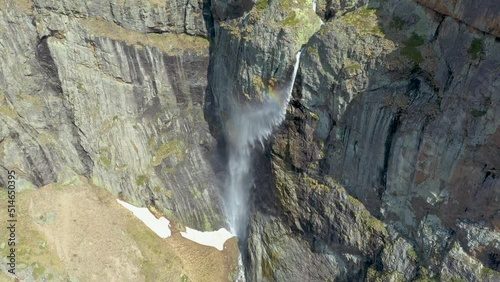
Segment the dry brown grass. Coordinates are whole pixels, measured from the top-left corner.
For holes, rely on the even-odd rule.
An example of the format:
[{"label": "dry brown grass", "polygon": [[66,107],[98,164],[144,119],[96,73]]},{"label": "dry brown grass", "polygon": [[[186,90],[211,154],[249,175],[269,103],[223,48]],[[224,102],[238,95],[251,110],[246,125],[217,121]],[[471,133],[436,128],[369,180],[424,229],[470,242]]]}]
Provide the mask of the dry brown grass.
[{"label": "dry brown grass", "polygon": [[[212,247],[203,246],[183,238],[179,233],[174,233],[172,237],[165,239],[159,237],[132,214],[115,201],[115,197],[106,191],[89,184],[85,178],[78,178],[71,184],[64,186],[54,184],[35,190],[24,191],[17,194],[18,218],[18,234],[19,242],[18,263],[32,266],[33,274],[40,280],[44,278],[55,281],[60,281],[69,277],[83,281],[181,281],[181,277],[187,277],[191,281],[228,281],[228,274],[237,262],[238,251],[234,240],[226,241],[226,249],[221,252]],[[0,228],[0,245],[7,237],[7,228]],[[6,203],[6,190],[0,189],[0,201]],[[5,222],[7,214],[4,212],[0,214],[0,221]],[[0,273],[0,281],[7,279],[6,273]],[[5,247],[1,251],[4,256],[8,253]]]}]

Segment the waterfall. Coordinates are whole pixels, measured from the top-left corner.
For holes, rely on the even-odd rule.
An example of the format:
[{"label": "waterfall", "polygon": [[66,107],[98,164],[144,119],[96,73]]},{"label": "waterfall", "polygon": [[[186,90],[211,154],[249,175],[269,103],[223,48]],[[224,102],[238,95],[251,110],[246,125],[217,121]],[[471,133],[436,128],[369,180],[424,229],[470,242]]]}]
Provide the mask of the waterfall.
[{"label": "waterfall", "polygon": [[[258,141],[263,146],[264,141],[271,135],[273,128],[277,126],[285,119],[286,109],[292,93],[293,86],[298,69],[300,56],[301,52],[298,51],[291,79],[285,89],[276,93],[275,98],[269,98],[264,105],[254,106],[239,109],[233,112],[227,128],[227,137],[229,146],[228,157],[228,176],[225,183],[225,210],[231,232],[239,238],[245,238],[249,218],[248,211],[248,204],[253,178],[250,173],[251,159],[251,150]],[[237,281],[244,281],[243,269],[240,265],[240,276]]]}]

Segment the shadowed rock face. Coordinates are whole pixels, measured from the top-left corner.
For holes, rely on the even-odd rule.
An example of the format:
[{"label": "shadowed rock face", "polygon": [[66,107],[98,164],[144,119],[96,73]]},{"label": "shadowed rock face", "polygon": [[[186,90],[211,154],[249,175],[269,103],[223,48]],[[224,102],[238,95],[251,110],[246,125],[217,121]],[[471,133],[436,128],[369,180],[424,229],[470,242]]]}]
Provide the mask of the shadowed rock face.
[{"label": "shadowed rock face", "polygon": [[[498,31],[494,20],[499,5],[448,1],[408,1],[372,1],[365,7],[363,1],[319,1],[316,13],[327,22],[306,41],[300,67],[286,121],[274,134],[267,150],[255,153],[253,200],[253,213],[249,227],[247,267],[247,278],[254,281],[402,281],[418,279],[492,281],[498,279],[499,228],[498,197],[500,186],[497,174],[499,163],[499,82]],[[229,21],[215,20],[211,35],[212,49],[208,97],[214,102],[220,131],[224,132],[224,113],[231,111],[231,100],[247,95],[258,101],[260,83],[253,83],[252,76],[260,73],[266,90],[267,72],[278,74],[278,81],[284,76],[275,62],[284,52],[298,35],[287,33],[289,21],[279,21],[278,27],[266,15],[278,17],[284,13],[282,7],[274,2],[258,1],[248,14]],[[266,28],[259,28],[251,23],[266,23]]]},{"label": "shadowed rock face", "polygon": [[500,4],[494,1],[481,0],[479,1],[467,1],[461,0],[453,1],[447,0],[443,1],[439,0],[417,0],[417,2],[439,13],[453,18],[481,31],[488,33],[496,37],[500,37],[500,21],[499,17],[500,13]]}]

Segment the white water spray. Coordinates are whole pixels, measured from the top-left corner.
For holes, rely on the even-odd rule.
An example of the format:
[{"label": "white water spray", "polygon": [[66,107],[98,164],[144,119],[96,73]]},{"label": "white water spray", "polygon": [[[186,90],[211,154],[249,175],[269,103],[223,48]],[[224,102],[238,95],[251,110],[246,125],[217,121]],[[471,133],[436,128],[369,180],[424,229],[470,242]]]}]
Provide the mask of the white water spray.
[{"label": "white water spray", "polygon": [[[291,78],[289,84],[280,92],[276,101],[270,99],[263,105],[256,107],[247,107],[233,112],[232,117],[228,126],[229,153],[228,160],[228,168],[229,176],[226,180],[225,187],[225,209],[231,231],[235,235],[240,238],[245,238],[246,229],[248,224],[248,205],[250,190],[253,183],[253,179],[250,173],[251,157],[251,150],[257,141],[263,145],[265,140],[271,135],[273,128],[279,125],[285,118],[286,112],[286,108],[291,97],[293,86],[298,68],[301,51],[296,54],[296,60]],[[245,281],[241,257],[240,258],[240,272],[237,281]]]}]

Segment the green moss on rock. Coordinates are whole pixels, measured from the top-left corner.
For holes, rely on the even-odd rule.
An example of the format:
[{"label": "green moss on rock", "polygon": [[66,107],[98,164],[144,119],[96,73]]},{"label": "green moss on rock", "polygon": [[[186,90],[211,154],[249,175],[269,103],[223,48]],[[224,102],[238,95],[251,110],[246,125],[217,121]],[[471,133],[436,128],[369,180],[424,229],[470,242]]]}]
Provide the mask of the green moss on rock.
[{"label": "green moss on rock", "polygon": [[300,23],[300,21],[297,17],[297,13],[294,11],[293,10],[292,14],[280,22],[281,25],[286,26],[294,26]]},{"label": "green moss on rock", "polygon": [[413,249],[408,249],[407,252],[407,256],[414,261],[417,261],[418,260],[418,256],[417,252]]},{"label": "green moss on rock", "polygon": [[280,6],[283,8],[287,9],[292,8],[298,6],[308,6],[308,5],[310,1],[306,0],[279,0]]},{"label": "green moss on rock", "polygon": [[320,118],[319,117],[317,114],[311,111],[309,113],[313,119],[317,120],[318,122]]},{"label": "green moss on rock", "polygon": [[384,282],[389,281],[398,282],[402,282],[406,281],[406,280],[402,274],[395,271],[390,272],[386,272],[378,271],[373,267],[369,267],[367,273],[366,281],[371,282]]},{"label": "green moss on rock", "polygon": [[330,187],[327,186],[321,183],[320,183],[316,180],[307,176],[306,176],[303,178],[307,186],[311,189],[322,192],[328,192],[330,191]]},{"label": "green moss on rock", "polygon": [[354,206],[363,206],[361,202],[357,199],[350,195],[347,195],[347,198],[350,204]]},{"label": "green moss on rock", "polygon": [[192,196],[193,194],[194,199],[197,199],[198,200],[202,198],[202,192],[196,188],[194,188],[191,190]]},{"label": "green moss on rock", "polygon": [[411,61],[417,64],[419,64],[423,62],[423,57],[418,47],[423,46],[424,42],[423,38],[415,33],[411,33],[413,34],[404,42],[404,46],[401,50],[401,54],[408,58]]},{"label": "green moss on rock", "polygon": [[268,8],[269,4],[269,0],[260,0],[256,2],[255,7],[256,9],[260,11],[260,10],[264,10],[264,9]]},{"label": "green moss on rock", "polygon": [[419,277],[416,277],[418,278],[413,281],[417,282],[437,282],[438,280],[434,278],[430,277],[429,272],[425,267],[420,266],[419,269],[418,274],[419,272]]},{"label": "green moss on rock", "polygon": [[378,18],[377,13],[378,9],[370,9],[366,7],[362,7],[356,11],[345,14],[341,19],[346,25],[354,27],[356,31],[362,34],[370,34],[382,37],[386,36],[385,35],[382,28],[380,27]]},{"label": "green moss on rock", "polygon": [[307,48],[307,54],[308,52],[311,56],[319,58],[319,52],[317,48],[315,47],[310,46],[308,47]]},{"label": "green moss on rock", "polygon": [[101,157],[99,159],[101,163],[107,166],[110,166],[111,165],[111,161],[107,158],[103,156],[99,156]]},{"label": "green moss on rock", "polygon": [[470,113],[473,117],[478,118],[484,116],[486,113],[486,111],[479,110],[475,109],[472,109],[470,112]]},{"label": "green moss on rock", "polygon": [[169,199],[172,199],[173,197],[173,191],[169,189],[164,192],[165,196]]},{"label": "green moss on rock", "polygon": [[423,38],[415,33],[412,33],[411,37],[409,38],[405,41],[405,45],[415,47],[423,46],[424,42]]},{"label": "green moss on rock", "polygon": [[471,44],[468,50],[468,53],[473,60],[478,60],[480,57],[481,52],[483,51],[483,47],[482,40],[478,39],[474,39],[471,43]]},{"label": "green moss on rock", "polygon": [[419,64],[423,62],[423,58],[420,52],[417,48],[413,47],[406,46],[401,49],[401,54],[408,58],[411,61],[415,63]]},{"label": "green moss on rock", "polygon": [[402,30],[405,25],[406,25],[406,21],[399,17],[394,17],[392,21],[390,22],[389,27],[394,29],[401,30]]},{"label": "green moss on rock", "polygon": [[363,210],[362,210],[360,214],[362,218],[362,219],[369,228],[374,231],[380,234],[387,236],[388,234],[387,230],[381,221],[374,217],[365,209]]},{"label": "green moss on rock", "polygon": [[467,281],[458,277],[452,276],[444,275],[442,276],[441,277],[441,281],[450,282],[465,282]]},{"label": "green moss on rock", "polygon": [[145,175],[139,175],[137,179],[136,180],[136,184],[139,186],[143,186],[150,182],[149,181],[148,177]]},{"label": "green moss on rock", "polygon": [[279,0],[280,6],[280,10],[284,12],[286,18],[279,20],[279,26],[288,29],[293,33],[297,43],[297,49],[308,41],[311,36],[321,28],[321,21],[314,11],[311,8],[312,0]]},{"label": "green moss on rock", "polygon": [[350,73],[352,73],[358,70],[361,70],[361,65],[359,63],[355,62],[353,63],[351,63],[345,66],[346,71]]},{"label": "green moss on rock", "polygon": [[178,162],[180,162],[184,160],[186,147],[183,141],[179,140],[173,140],[165,143],[160,146],[154,155],[151,162],[153,166],[157,166],[161,164],[163,160],[172,155],[176,157]]},{"label": "green moss on rock", "polygon": [[213,227],[208,218],[206,214],[204,214],[204,226],[203,224],[204,231],[213,231]]}]

